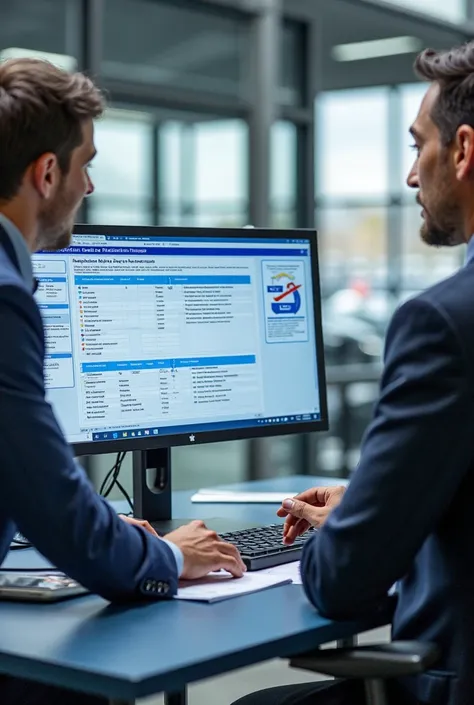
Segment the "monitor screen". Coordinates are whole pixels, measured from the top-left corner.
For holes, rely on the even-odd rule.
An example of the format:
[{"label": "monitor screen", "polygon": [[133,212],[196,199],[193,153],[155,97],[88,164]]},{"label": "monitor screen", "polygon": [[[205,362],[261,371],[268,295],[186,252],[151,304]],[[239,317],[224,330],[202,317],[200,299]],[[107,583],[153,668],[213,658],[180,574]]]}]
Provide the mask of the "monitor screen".
[{"label": "monitor screen", "polygon": [[33,259],[34,272],[39,284],[36,297],[44,322],[46,346],[45,373],[47,394],[68,441],[84,452],[104,452],[144,444],[169,445],[265,435],[326,428],[327,421],[316,244],[316,234],[310,231],[220,230],[166,228],[77,226],[70,248],[58,252],[38,252]]}]

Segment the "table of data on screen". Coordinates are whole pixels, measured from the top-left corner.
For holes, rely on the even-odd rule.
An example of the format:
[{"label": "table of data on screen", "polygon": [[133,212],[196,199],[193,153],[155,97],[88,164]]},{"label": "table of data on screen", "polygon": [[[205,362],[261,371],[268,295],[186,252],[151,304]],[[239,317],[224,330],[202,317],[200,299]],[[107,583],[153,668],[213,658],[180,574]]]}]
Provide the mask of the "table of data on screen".
[{"label": "table of data on screen", "polygon": [[[218,416],[226,413],[239,414],[258,409],[262,396],[257,348],[257,325],[255,294],[252,284],[252,272],[233,271],[232,264],[222,269],[222,273],[167,273],[168,266],[154,267],[153,273],[137,272],[137,260],[124,273],[117,273],[118,262],[103,258],[93,260],[73,259],[72,271],[67,270],[65,261],[56,258],[41,261],[41,271],[35,270],[39,281],[38,300],[45,324],[47,352],[46,375],[48,386],[58,388],[73,387],[75,371],[72,360],[72,345],[80,349],[78,382],[82,387],[82,424],[99,425],[106,419],[109,424],[141,424],[158,417],[172,419]],[[70,283],[73,287],[74,296],[69,297]],[[127,269],[120,259],[121,269]]]}]

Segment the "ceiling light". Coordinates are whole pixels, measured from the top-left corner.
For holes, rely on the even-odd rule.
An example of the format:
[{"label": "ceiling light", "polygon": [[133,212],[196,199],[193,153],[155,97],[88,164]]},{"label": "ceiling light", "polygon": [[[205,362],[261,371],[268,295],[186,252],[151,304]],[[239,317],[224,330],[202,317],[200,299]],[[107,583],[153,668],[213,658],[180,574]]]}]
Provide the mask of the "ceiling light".
[{"label": "ceiling light", "polygon": [[77,62],[75,58],[68,55],[44,52],[28,49],[16,47],[12,47],[0,51],[0,60],[28,58],[38,59],[48,61],[57,67],[66,71],[71,72],[75,71],[77,66]]},{"label": "ceiling light", "polygon": [[332,57],[337,61],[344,62],[362,60],[411,53],[415,53],[422,49],[423,45],[420,39],[412,36],[401,36],[395,37],[337,45],[332,48]]}]

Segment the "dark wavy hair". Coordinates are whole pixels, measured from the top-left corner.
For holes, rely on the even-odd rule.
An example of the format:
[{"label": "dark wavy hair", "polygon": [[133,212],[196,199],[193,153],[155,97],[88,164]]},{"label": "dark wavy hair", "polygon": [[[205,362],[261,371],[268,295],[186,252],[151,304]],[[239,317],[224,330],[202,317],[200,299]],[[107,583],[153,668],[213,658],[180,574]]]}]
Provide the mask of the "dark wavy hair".
[{"label": "dark wavy hair", "polygon": [[82,122],[99,117],[105,108],[104,96],[90,79],[81,73],[68,73],[43,60],[25,58],[0,62],[0,201],[8,201],[16,195],[27,167],[47,151],[57,155],[59,165],[63,173],[68,173],[72,151],[82,143]]},{"label": "dark wavy hair", "polygon": [[446,146],[452,142],[460,125],[468,125],[474,128],[474,40],[463,45],[450,50],[438,51],[431,49],[424,50],[416,59],[414,67],[417,75],[423,79],[432,82],[436,82],[440,88],[440,93],[433,107],[431,116],[440,131],[442,143]]}]

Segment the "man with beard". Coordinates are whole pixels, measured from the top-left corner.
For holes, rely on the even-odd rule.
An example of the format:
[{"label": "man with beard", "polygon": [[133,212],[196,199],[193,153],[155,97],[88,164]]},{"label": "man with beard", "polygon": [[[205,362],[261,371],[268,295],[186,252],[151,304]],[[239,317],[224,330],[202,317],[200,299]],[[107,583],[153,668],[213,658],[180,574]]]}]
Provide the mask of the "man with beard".
[{"label": "man with beard", "polygon": [[[194,522],[167,535],[167,540],[160,539],[148,523],[117,516],[105,500],[97,495],[82,469],[76,465],[46,397],[43,371],[44,337],[40,314],[32,294],[34,283],[30,254],[39,249],[57,250],[69,245],[75,216],[84,197],[94,192],[88,169],[95,152],[92,121],[101,115],[105,106],[101,93],[85,75],[65,73],[47,62],[25,59],[0,63],[0,517],[0,563],[4,558],[17,528],[54,564],[91,591],[109,600],[129,601],[168,597],[176,593],[178,578],[197,578],[222,567],[238,578],[246,570],[235,547],[223,542],[201,522]],[[96,705],[107,701],[0,675],[0,702],[4,705]]]},{"label": "man with beard", "polygon": [[[416,158],[407,180],[423,210],[422,238],[427,245],[439,247],[467,244],[467,263],[458,273],[405,303],[396,311],[387,334],[384,373],[374,418],[363,440],[360,463],[348,488],[312,488],[295,499],[286,499],[277,514],[285,518],[286,542],[290,544],[311,525],[323,527],[305,545],[301,566],[304,588],[309,599],[323,615],[337,619],[354,619],[377,609],[394,583],[398,582],[398,601],[393,622],[393,638],[436,642],[442,653],[436,669],[420,676],[389,683],[391,704],[465,705],[474,703],[474,549],[473,542],[474,444],[474,42],[446,52],[424,51],[416,60],[416,73],[430,84],[411,130]],[[362,705],[365,701],[362,683],[347,681],[271,689],[245,697],[238,705]]]}]

